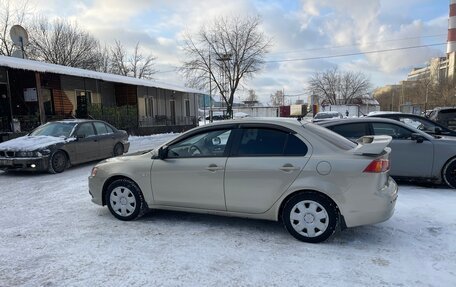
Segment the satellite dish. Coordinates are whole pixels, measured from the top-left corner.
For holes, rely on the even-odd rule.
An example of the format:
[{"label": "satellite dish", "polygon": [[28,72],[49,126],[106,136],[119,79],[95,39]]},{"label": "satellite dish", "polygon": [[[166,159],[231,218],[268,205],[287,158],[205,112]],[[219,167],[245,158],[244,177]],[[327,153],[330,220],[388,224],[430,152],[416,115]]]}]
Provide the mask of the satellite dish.
[{"label": "satellite dish", "polygon": [[13,57],[21,58],[25,59],[24,46],[28,44],[28,35],[26,31],[22,26],[18,25],[15,25],[11,27],[10,32],[10,36],[13,42],[15,47],[16,47],[12,54]]},{"label": "satellite dish", "polygon": [[16,49],[12,52],[11,56],[13,57],[20,58],[25,58],[24,55],[23,51],[19,50],[21,49]]},{"label": "satellite dish", "polygon": [[24,48],[22,47],[28,44],[28,35],[26,31],[22,26],[18,25],[15,25],[11,27],[10,32],[10,36],[12,40],[15,45],[21,47],[22,50]]}]

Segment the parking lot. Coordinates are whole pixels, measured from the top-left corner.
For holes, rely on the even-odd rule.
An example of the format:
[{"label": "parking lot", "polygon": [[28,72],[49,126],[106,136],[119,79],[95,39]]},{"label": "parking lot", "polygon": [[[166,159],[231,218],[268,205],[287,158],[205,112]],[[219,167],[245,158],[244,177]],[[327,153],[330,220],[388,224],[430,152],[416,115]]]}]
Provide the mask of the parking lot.
[{"label": "parking lot", "polygon": [[[0,173],[0,286],[145,286],[290,286],[456,286],[456,192],[443,186],[424,186],[401,183],[395,214],[388,222],[345,230],[323,244],[306,244],[298,241],[289,235],[280,223],[264,221],[165,211],[154,211],[133,222],[123,222],[114,218],[106,208],[93,204],[88,193],[87,179],[94,162],[71,168],[60,174]],[[152,148],[176,135],[169,134],[131,139],[131,151]]]}]

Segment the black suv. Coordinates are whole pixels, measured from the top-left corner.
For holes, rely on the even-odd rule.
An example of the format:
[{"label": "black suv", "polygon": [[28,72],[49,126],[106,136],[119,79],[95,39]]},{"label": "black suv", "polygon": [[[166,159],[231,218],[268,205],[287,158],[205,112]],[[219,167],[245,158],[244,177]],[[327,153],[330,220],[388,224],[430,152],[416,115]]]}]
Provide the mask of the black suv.
[{"label": "black suv", "polygon": [[454,107],[439,107],[432,110],[432,111],[429,115],[429,119],[430,119],[452,130],[456,130],[456,108]]}]

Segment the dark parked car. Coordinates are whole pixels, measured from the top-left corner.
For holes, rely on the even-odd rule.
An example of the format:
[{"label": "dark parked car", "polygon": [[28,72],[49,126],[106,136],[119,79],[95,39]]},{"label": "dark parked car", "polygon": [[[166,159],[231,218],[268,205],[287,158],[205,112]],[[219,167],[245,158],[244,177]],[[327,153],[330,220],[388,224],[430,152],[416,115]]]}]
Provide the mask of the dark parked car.
[{"label": "dark parked car", "polygon": [[456,130],[456,108],[454,107],[438,107],[433,110],[429,115],[429,119],[430,119],[452,130]]},{"label": "dark parked car", "polygon": [[368,117],[387,118],[399,121],[432,135],[452,136],[456,136],[456,131],[451,130],[442,125],[424,117],[412,114],[398,112],[394,113],[390,112],[381,113],[380,111],[376,113],[368,116]]},{"label": "dark parked car", "polygon": [[433,136],[398,121],[383,118],[367,117],[355,119],[347,119],[323,122],[319,124],[349,139],[354,140],[367,135],[387,135],[392,137],[392,141],[389,145],[392,149],[390,158],[391,164],[390,175],[399,179],[409,179],[439,183],[443,182],[452,188],[456,188],[456,137]]},{"label": "dark parked car", "polygon": [[62,172],[67,168],[72,165],[115,156],[121,155],[129,149],[128,135],[125,131],[117,129],[111,125],[105,122],[96,120],[64,120],[47,123],[38,127],[28,135],[0,143],[0,169],[9,170],[31,170],[48,171],[51,173],[58,173]]},{"label": "dark parked car", "polygon": [[330,120],[339,119],[343,118],[343,116],[340,112],[334,111],[321,111],[323,112],[318,112],[313,119],[312,122],[317,122]]}]

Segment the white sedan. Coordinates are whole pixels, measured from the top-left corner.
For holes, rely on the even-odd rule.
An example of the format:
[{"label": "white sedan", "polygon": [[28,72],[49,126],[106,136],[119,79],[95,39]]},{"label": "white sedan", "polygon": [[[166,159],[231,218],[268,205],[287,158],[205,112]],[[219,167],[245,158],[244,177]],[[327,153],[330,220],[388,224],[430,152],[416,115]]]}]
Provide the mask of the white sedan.
[{"label": "white sedan", "polygon": [[164,209],[271,220],[283,222],[286,228],[295,238],[307,242],[320,242],[326,240],[338,229],[382,222],[392,217],[397,196],[397,185],[388,175],[390,149],[386,147],[391,140],[389,136],[376,136],[364,137],[356,144],[322,127],[292,119],[261,119],[248,118],[214,123],[193,129],[152,151],[105,160],[94,167],[89,178],[89,190],[94,203],[107,206],[113,215],[120,220],[133,220],[151,209]]}]

